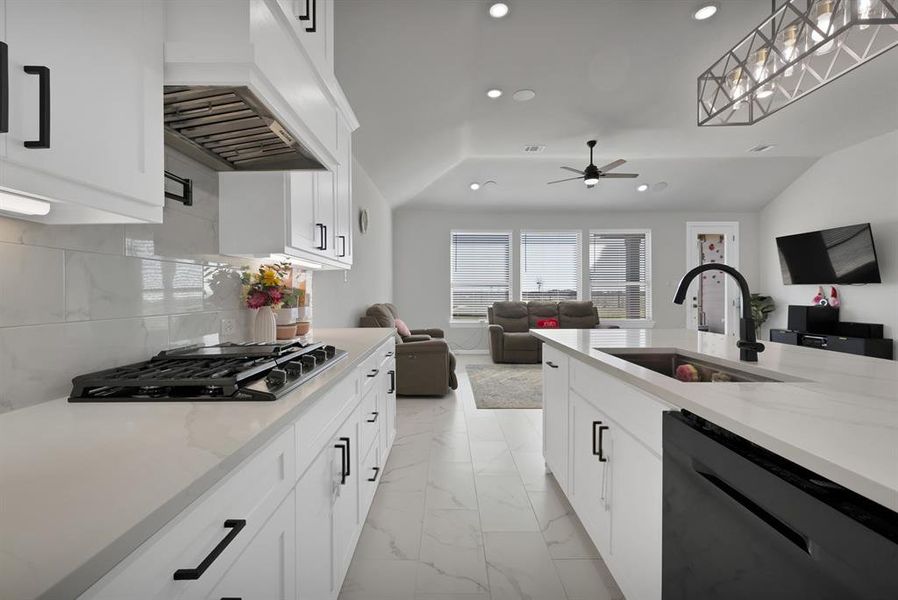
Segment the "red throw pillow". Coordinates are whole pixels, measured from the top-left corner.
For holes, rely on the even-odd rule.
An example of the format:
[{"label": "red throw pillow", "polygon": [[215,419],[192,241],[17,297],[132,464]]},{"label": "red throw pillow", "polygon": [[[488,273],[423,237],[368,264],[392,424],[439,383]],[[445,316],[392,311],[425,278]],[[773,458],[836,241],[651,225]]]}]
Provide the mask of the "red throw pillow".
[{"label": "red throw pillow", "polygon": [[559,328],[559,321],[554,318],[548,318],[546,319],[541,319],[537,321],[537,328]]},{"label": "red throw pillow", "polygon": [[409,328],[401,319],[397,318],[395,320],[395,325],[398,332],[401,337],[406,337],[412,335]]}]

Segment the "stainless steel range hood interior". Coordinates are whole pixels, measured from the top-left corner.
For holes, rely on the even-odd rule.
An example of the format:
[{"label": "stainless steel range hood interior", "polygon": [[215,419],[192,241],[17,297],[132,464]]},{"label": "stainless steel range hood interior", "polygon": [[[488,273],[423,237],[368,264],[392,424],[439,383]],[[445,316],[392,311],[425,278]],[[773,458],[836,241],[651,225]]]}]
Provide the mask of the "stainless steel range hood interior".
[{"label": "stainless steel range hood interior", "polygon": [[321,170],[326,169],[299,141],[278,122],[270,112],[247,87],[219,86],[164,86],[164,107],[165,143],[217,171],[242,171]]}]

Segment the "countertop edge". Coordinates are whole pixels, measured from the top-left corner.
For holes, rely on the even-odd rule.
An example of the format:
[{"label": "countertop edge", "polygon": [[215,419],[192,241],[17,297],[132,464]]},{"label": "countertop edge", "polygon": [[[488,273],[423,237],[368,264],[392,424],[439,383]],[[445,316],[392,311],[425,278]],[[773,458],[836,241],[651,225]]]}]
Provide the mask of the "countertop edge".
[{"label": "countertop edge", "polygon": [[[799,465],[823,476],[891,510],[898,512],[898,491],[854,471],[847,469],[791,444],[692,401],[688,398],[656,385],[603,360],[599,357],[542,334],[535,330],[530,330],[532,335],[569,355],[598,368],[602,371],[655,396],[675,409],[685,409],[757,444]],[[614,358],[611,354],[598,350],[592,352]]]},{"label": "countertop edge", "polygon": [[76,569],[39,595],[35,600],[71,600],[80,596],[151,538],[161,531],[179,515],[222,481],[249,457],[277,436],[289,424],[297,420],[302,413],[317,400],[329,392],[353,370],[370,357],[377,349],[393,335],[393,329],[384,329],[382,336],[363,352],[351,358],[338,373],[325,373],[321,376],[330,378],[289,411],[254,436],[238,449],[232,453],[154,511]]}]

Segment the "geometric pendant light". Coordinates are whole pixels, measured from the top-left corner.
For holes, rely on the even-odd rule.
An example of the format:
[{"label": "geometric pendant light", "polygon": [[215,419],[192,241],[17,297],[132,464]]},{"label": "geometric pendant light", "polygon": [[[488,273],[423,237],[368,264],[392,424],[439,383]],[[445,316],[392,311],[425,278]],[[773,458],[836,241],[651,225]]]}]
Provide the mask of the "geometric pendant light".
[{"label": "geometric pendant light", "polygon": [[898,0],[792,0],[773,10],[772,14],[698,77],[698,126],[751,125],[894,47],[898,45]]}]

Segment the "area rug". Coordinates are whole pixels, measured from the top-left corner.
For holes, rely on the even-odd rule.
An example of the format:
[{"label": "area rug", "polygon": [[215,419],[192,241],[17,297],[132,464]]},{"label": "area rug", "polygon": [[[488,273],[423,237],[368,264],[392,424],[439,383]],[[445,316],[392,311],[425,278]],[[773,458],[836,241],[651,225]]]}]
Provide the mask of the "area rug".
[{"label": "area rug", "polygon": [[465,367],[471,384],[476,406],[481,409],[535,409],[542,408],[542,376],[541,365],[472,364]]}]

